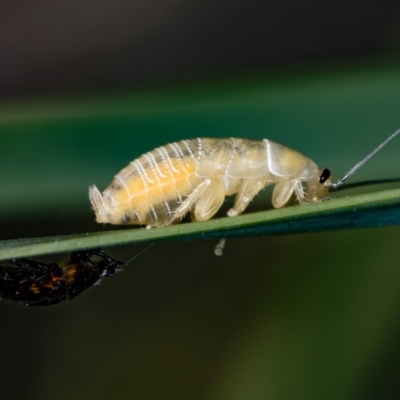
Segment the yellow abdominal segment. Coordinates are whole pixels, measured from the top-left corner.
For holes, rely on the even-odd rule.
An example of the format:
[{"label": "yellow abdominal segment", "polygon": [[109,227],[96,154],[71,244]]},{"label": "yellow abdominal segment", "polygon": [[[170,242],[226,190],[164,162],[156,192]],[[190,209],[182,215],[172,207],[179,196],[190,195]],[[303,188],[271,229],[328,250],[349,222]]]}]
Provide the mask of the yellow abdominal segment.
[{"label": "yellow abdominal segment", "polygon": [[[175,209],[177,203],[183,199],[191,193],[196,185],[196,182],[202,178],[196,178],[196,172],[197,164],[196,160],[188,158],[181,159],[175,158],[171,158],[165,163],[159,163],[156,168],[147,167],[142,174],[132,173],[134,165],[130,164],[118,174],[110,188],[110,194],[115,202],[118,206],[115,212],[114,221],[126,219],[125,223],[142,224],[146,224],[155,220],[162,223],[171,217],[169,213],[170,208]],[[173,208],[171,203],[176,203]]]}]

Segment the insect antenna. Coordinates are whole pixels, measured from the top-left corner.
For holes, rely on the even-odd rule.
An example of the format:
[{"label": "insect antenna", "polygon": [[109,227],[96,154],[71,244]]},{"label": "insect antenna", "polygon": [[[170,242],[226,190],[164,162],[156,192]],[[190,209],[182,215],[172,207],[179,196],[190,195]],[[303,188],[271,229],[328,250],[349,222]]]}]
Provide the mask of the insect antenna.
[{"label": "insect antenna", "polygon": [[[331,189],[335,190],[341,186],[342,186],[345,181],[365,164],[377,153],[384,147],[400,133],[400,129],[398,129],[385,140],[380,144],[371,152],[365,157],[355,165],[347,172],[345,173],[343,177],[336,182],[328,184],[328,185]],[[381,182],[377,182],[375,183],[379,183]]]},{"label": "insect antenna", "polygon": [[400,178],[388,178],[386,179],[380,179],[368,180],[352,183],[348,183],[344,184],[337,188],[334,189],[337,191],[352,189],[360,187],[373,185],[378,184],[396,183],[400,183]]}]

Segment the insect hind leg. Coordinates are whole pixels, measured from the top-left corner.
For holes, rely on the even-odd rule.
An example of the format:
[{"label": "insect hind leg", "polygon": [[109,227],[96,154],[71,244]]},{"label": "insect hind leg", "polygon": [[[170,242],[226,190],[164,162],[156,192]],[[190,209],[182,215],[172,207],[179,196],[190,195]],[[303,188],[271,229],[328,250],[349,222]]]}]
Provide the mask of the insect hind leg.
[{"label": "insect hind leg", "polygon": [[167,221],[165,225],[169,225],[181,219],[192,209],[194,205],[197,201],[204,193],[213,181],[209,178],[207,178],[196,187],[192,192],[181,204],[174,212],[172,217]]}]

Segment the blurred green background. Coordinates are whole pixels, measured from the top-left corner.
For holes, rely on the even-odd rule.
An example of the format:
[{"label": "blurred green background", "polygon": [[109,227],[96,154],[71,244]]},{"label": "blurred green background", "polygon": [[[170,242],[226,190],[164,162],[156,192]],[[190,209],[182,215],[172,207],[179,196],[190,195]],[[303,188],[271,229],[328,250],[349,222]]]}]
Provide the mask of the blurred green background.
[{"label": "blurred green background", "polygon": [[[88,185],[94,183],[103,189],[121,168],[145,151],[172,141],[197,137],[241,137],[259,140],[266,137],[303,152],[339,177],[400,125],[400,35],[396,27],[400,9],[395,2],[303,3],[301,9],[293,2],[283,6],[253,1],[248,3],[234,2],[153,2],[77,3],[51,5],[26,1],[7,7],[0,30],[0,169],[2,173],[2,195],[0,199],[1,239],[108,230],[95,223],[88,199]],[[122,271],[69,303],[37,309],[2,301],[0,307],[2,317],[0,367],[2,399],[200,399],[204,400],[291,399],[387,399],[399,398],[400,266],[398,247],[399,227],[228,241],[223,257],[215,257],[213,242],[187,242],[155,245]],[[358,173],[352,180],[398,177],[400,141],[396,140]],[[105,249],[113,257],[126,261],[145,247],[138,246]],[[270,193],[267,189],[250,207],[248,212],[270,208]],[[361,192],[383,189],[384,185],[357,190]],[[59,261],[54,257],[43,257],[43,261]],[[336,196],[353,194],[354,190]]]}]

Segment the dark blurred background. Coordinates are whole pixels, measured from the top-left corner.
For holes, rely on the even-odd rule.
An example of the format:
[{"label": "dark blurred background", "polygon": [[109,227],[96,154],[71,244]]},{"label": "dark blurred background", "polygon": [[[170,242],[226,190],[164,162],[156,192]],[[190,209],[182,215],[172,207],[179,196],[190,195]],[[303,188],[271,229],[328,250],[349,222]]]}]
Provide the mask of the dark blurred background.
[{"label": "dark blurred background", "polygon": [[[0,199],[0,239],[108,230],[96,223],[88,201],[87,186],[95,182],[102,190],[122,167],[145,151],[172,141],[196,137],[243,137],[259,140],[265,137],[297,149],[340,176],[400,125],[400,2],[390,1],[340,1],[332,2],[198,1],[36,1],[2,4],[0,16],[0,164],[2,188]],[[71,302],[36,310],[4,301],[0,302],[2,321],[0,353],[2,399],[110,399],[274,399],[390,399],[399,397],[400,269],[397,244],[400,232],[398,227],[358,231],[229,240],[222,259],[213,255],[214,242],[201,242],[155,245],[112,279],[107,279]],[[399,177],[399,141],[394,142],[356,175],[353,180]],[[105,249],[113,257],[126,261],[145,246],[126,246]],[[250,206],[248,213],[271,207],[268,190]],[[361,188],[362,192],[383,189],[388,186]],[[66,255],[40,258],[57,262]]]},{"label": "dark blurred background", "polygon": [[340,0],[328,3],[315,0],[274,2],[254,0],[243,1],[197,1],[187,2],[178,0],[120,1],[113,2],[99,1],[27,1],[13,2],[2,6],[0,33],[1,74],[0,85],[2,95],[60,91],[65,89],[102,88],[146,85],[168,81],[226,75],[233,72],[265,71],[265,68],[353,59],[397,50],[399,42],[399,17],[400,3],[396,1],[376,1]]}]

